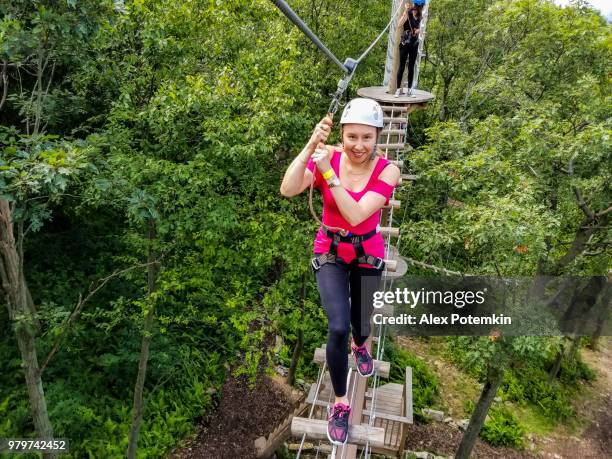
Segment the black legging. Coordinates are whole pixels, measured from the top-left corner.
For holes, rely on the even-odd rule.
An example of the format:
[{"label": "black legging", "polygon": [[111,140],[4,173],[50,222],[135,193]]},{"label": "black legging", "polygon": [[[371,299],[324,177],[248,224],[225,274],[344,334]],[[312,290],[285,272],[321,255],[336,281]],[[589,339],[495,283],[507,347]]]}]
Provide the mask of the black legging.
[{"label": "black legging", "polygon": [[396,81],[398,90],[401,86],[401,83],[406,62],[408,59],[408,87],[411,88],[414,76],[414,67],[416,60],[418,52],[418,40],[413,44],[408,43],[404,45],[400,44],[399,51],[400,49],[400,62],[397,74]]},{"label": "black legging", "polygon": [[342,264],[326,263],[315,273],[322,303],[328,318],[328,340],[326,348],[326,358],[335,394],[338,398],[347,394],[346,381],[348,371],[347,346],[349,334],[349,329],[352,325],[352,335],[356,345],[361,346],[367,339],[370,333],[370,319],[373,308],[373,294],[379,287],[382,272],[375,269]]}]

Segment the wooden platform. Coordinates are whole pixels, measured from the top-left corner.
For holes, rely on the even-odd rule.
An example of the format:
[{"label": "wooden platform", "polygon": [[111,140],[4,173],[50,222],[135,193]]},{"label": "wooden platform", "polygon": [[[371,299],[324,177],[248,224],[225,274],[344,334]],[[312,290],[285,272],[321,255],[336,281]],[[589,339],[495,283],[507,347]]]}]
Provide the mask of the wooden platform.
[{"label": "wooden platform", "polygon": [[[365,402],[360,421],[355,420],[355,422],[362,425],[369,425],[373,404],[375,413],[372,427],[380,428],[384,432],[382,442],[375,446],[370,443],[373,452],[387,455],[396,456],[398,451],[402,451],[407,432],[406,425],[413,423],[412,402],[412,368],[406,367],[406,384],[390,383],[377,386],[376,395],[371,387],[365,393]],[[305,400],[306,404],[315,405],[314,409],[313,418],[323,422],[327,419],[327,407],[333,403],[334,397],[329,371],[325,371],[318,396],[315,401],[316,384],[311,385],[309,393]],[[372,399],[376,396],[375,405]]]},{"label": "wooden platform", "polygon": [[418,104],[423,105],[433,100],[435,97],[432,93],[417,89],[413,90],[413,96],[404,95],[397,97],[392,94],[387,93],[387,87],[383,86],[374,86],[372,87],[366,87],[358,89],[357,93],[359,96],[373,99],[384,104],[398,104],[407,105]]}]

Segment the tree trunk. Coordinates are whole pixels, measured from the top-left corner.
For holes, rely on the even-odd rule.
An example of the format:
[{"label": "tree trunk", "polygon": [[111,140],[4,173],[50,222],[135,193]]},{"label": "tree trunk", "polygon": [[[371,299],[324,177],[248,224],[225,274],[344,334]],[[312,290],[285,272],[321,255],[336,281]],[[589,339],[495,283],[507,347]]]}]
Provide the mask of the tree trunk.
[{"label": "tree trunk", "polygon": [[557,356],[554,363],[549,372],[548,379],[548,383],[551,384],[552,382],[556,377],[560,369],[562,362],[564,354],[565,349],[565,345],[562,344],[561,348],[560,349],[557,354]]},{"label": "tree trunk", "polygon": [[441,101],[441,105],[439,115],[439,121],[446,121],[448,114],[448,109],[447,105],[449,92],[451,83],[454,75],[450,75],[452,76],[447,76],[443,77],[443,88]]},{"label": "tree trunk", "polygon": [[610,275],[608,275],[608,280],[600,297],[600,301],[599,306],[600,306],[599,313],[597,316],[595,329],[592,334],[589,346],[592,350],[597,351],[599,350],[599,339],[603,332],[604,326],[609,319],[610,311],[609,305],[612,299],[612,287],[610,283]]},{"label": "tree trunk", "polygon": [[569,351],[567,355],[567,359],[570,361],[575,360],[581,342],[581,338],[580,336],[576,336],[574,337],[573,337],[571,346]]},{"label": "tree trunk", "polygon": [[[154,321],[155,310],[152,304],[146,314],[144,322],[144,329],[141,344],[141,349],[138,372],[134,393],[132,423],[129,436],[128,455],[128,459],[134,459],[136,456],[139,433],[142,419],[143,403],[143,393],[149,355],[149,351]],[[147,232],[147,237],[149,244],[147,277],[148,275],[148,295],[152,294],[156,289],[156,283],[158,268],[155,263],[156,259],[156,255],[153,249],[153,241],[155,238],[155,221],[150,218],[147,223],[148,227]]]},{"label": "tree trunk", "polygon": [[468,427],[463,437],[456,454],[456,459],[468,459],[479,434],[484,424],[488,411],[493,400],[497,393],[503,378],[503,370],[498,368],[489,367],[487,377],[481,394],[470,420]]},{"label": "tree trunk", "polygon": [[[48,414],[46,402],[37,355],[35,337],[37,323],[34,316],[35,310],[25,280],[22,257],[15,241],[13,229],[13,218],[10,205],[7,200],[0,200],[0,275],[10,320],[15,321],[16,336],[23,364],[31,414],[36,432],[38,438],[53,439],[53,429]],[[60,455],[55,452],[49,452],[43,456],[47,458],[55,458]],[[23,237],[22,230],[18,230],[18,241]]]},{"label": "tree trunk", "polygon": [[[561,274],[566,266],[568,265],[582,253],[586,247],[587,242],[592,235],[598,232],[599,227],[592,225],[594,219],[590,218],[586,218],[580,223],[570,247],[561,258],[560,258],[551,266],[547,268],[542,259],[538,262],[538,270],[532,287],[530,288],[529,297],[535,300],[543,297],[546,287],[552,278],[552,276],[557,276]],[[606,216],[601,218],[604,220]]]},{"label": "tree trunk", "polygon": [[295,381],[295,373],[303,348],[304,332],[302,327],[304,316],[305,303],[306,293],[306,274],[304,274],[302,278],[302,286],[300,324],[296,345],[295,345],[291,363],[289,370],[287,379],[289,384],[293,385]]},{"label": "tree trunk", "polygon": [[605,286],[606,278],[603,276],[591,276],[585,286],[581,285],[577,282],[569,305],[561,318],[560,322],[562,326],[562,330],[573,336],[580,336],[592,333],[592,323],[596,321],[599,311],[596,307],[602,296],[601,293]]}]

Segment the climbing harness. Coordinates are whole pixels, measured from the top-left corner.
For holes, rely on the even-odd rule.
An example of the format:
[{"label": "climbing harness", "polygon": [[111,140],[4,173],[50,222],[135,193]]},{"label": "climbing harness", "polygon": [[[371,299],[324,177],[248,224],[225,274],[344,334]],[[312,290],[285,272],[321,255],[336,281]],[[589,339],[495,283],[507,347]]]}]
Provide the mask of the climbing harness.
[{"label": "climbing harness", "polygon": [[[346,236],[324,229],[325,234],[333,240],[328,253],[317,254],[311,261],[312,266],[315,272],[319,270],[324,265],[328,263],[337,263],[349,266],[356,266],[359,264],[367,264],[372,266],[378,270],[384,270],[385,266],[384,259],[371,255],[367,255],[363,247],[362,242],[367,240],[374,236],[378,233],[378,228],[362,235],[353,235],[350,233]],[[343,259],[338,256],[337,250],[340,242],[351,243],[355,251],[356,258],[347,264]]]}]

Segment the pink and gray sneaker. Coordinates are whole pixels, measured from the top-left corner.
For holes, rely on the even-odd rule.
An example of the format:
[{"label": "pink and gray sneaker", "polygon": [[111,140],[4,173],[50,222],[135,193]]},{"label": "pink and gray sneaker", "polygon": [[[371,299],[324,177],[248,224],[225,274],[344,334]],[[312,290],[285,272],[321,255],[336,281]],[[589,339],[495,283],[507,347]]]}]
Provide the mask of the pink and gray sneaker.
[{"label": "pink and gray sneaker", "polygon": [[342,403],[336,403],[331,410],[328,407],[328,418],[327,435],[330,442],[336,445],[342,445],[346,444],[348,438],[349,422],[351,411],[350,406]]},{"label": "pink and gray sneaker", "polygon": [[360,347],[356,346],[354,340],[352,340],[351,345],[352,352],[355,359],[356,366],[358,371],[360,375],[366,377],[371,376],[374,372],[374,365],[373,360],[366,346],[365,341]]}]

